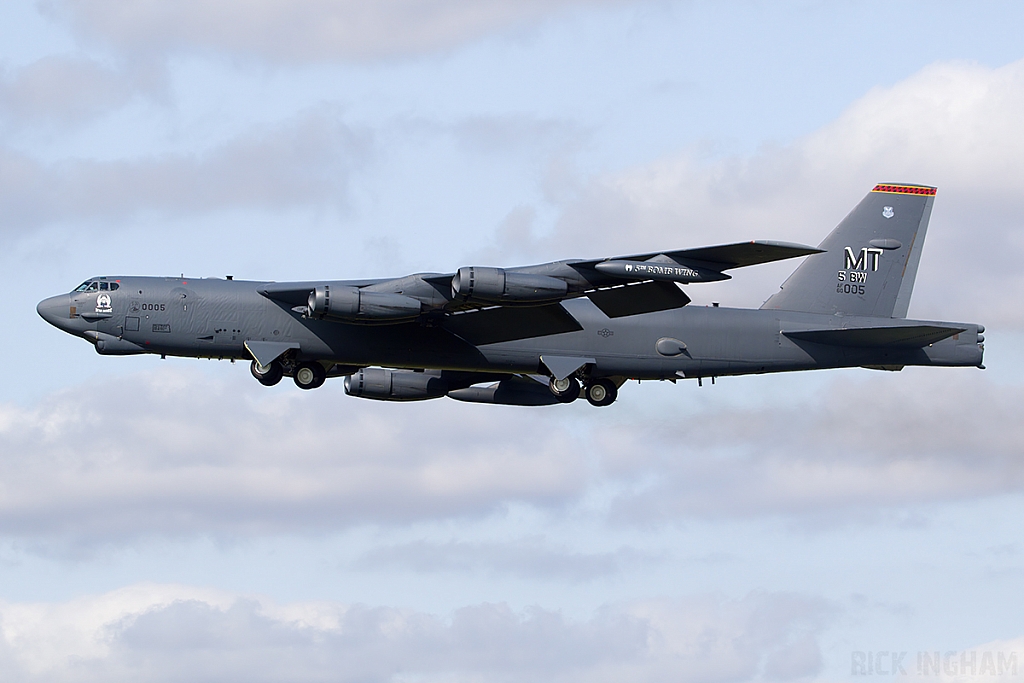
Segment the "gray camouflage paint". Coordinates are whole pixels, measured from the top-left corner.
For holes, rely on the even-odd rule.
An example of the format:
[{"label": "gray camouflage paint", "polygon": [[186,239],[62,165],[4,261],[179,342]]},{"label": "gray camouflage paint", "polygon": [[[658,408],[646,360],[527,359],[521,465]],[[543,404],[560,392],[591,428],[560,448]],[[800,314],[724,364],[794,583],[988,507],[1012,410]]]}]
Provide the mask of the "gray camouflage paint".
[{"label": "gray camouflage paint", "polygon": [[[287,375],[302,361],[319,362],[333,376],[372,366],[431,371],[420,378],[442,377],[444,389],[394,395],[396,401],[450,394],[457,399],[535,405],[546,402],[520,380],[503,384],[503,400],[488,399],[470,385],[520,376],[578,376],[588,385],[607,377],[617,386],[627,379],[657,380],[863,366],[893,369],[911,365],[982,366],[984,328],[975,324],[906,320],[905,316],[933,201],[934,188],[902,185],[876,187],[824,241],[819,250],[780,243],[756,243],[586,261],[564,261],[503,271],[555,277],[569,283],[565,300],[542,306],[501,306],[461,300],[450,291],[453,274],[420,274],[389,280],[288,283],[147,277],[93,278],[119,284],[117,291],[65,293],[39,302],[38,313],[55,327],[92,341],[103,354],[143,353],[248,360],[256,355],[279,356]],[[674,264],[669,272],[690,272],[698,281],[728,278],[722,270],[806,254],[806,260],[760,310],[684,306],[688,299],[673,285],[630,285],[621,263]],[[324,285],[398,294],[419,299],[425,312],[415,320],[382,324],[311,318],[304,305],[311,291]],[[632,305],[642,312],[654,294],[667,296],[661,310],[630,314]],[[614,311],[593,290],[608,290],[620,299]],[[101,295],[109,296],[109,309],[97,303]],[[614,261],[614,268],[596,267]]]}]

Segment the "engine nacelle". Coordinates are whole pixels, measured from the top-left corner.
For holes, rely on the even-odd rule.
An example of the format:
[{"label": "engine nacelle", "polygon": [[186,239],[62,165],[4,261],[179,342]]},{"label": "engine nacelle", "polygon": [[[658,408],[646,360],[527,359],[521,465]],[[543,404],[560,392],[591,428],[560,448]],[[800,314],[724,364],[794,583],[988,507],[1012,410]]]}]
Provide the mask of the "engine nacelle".
[{"label": "engine nacelle", "polygon": [[409,370],[396,370],[377,368],[364,368],[345,378],[344,385],[346,393],[351,396],[386,401],[412,401],[432,399],[445,396],[448,391],[448,383],[436,372],[417,372]]},{"label": "engine nacelle", "polygon": [[461,267],[452,279],[452,297],[466,301],[477,301],[485,303],[516,304],[539,304],[564,299],[569,288],[565,281],[550,276],[509,272],[501,268],[485,267]]},{"label": "engine nacelle", "polygon": [[307,316],[318,319],[330,319],[354,322],[372,322],[391,321],[414,318],[420,314],[421,306],[418,300],[399,294],[368,291],[354,287],[333,287],[326,285],[315,288],[309,295],[307,306]]}]

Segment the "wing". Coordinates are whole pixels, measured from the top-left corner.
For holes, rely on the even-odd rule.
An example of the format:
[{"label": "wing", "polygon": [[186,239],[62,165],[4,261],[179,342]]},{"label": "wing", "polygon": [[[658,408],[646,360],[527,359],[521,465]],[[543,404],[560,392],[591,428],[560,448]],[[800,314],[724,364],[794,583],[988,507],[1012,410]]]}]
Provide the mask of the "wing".
[{"label": "wing", "polygon": [[[418,319],[435,320],[468,313],[480,314],[480,320],[461,320],[452,326],[473,328],[470,336],[478,334],[491,339],[498,329],[523,324],[524,328],[563,329],[554,306],[566,299],[587,296],[611,318],[677,308],[689,304],[689,298],[675,285],[729,279],[726,270],[818,253],[822,250],[798,244],[764,241],[754,241],[706,247],[590,260],[568,260],[513,268],[466,266],[453,273],[421,273],[393,279],[279,283],[263,283],[257,292],[307,317],[363,324],[393,324]],[[546,308],[551,315],[528,315],[488,313],[495,308]]]},{"label": "wing", "polygon": [[625,279],[644,278],[685,283],[718,281],[730,278],[723,272],[731,269],[820,253],[820,249],[799,244],[773,241],[751,241],[723,245],[617,257],[609,259],[576,262],[575,267],[582,269],[593,269],[609,276]]},{"label": "wing", "polygon": [[760,264],[820,253],[821,249],[799,244],[775,241],[752,241],[677,251],[665,253],[669,258],[681,262],[701,263],[723,270]]}]

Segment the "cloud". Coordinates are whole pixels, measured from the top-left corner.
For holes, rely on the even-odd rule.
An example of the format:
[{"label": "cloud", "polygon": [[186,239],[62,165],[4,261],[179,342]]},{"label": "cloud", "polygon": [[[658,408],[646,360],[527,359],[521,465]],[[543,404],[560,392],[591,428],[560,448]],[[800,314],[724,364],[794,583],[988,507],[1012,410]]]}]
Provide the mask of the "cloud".
[{"label": "cloud", "polygon": [[1024,636],[1013,639],[993,641],[960,651],[928,651],[914,653],[914,658],[905,665],[908,673],[935,677],[945,683],[979,683],[983,681],[993,681],[997,683],[1007,683],[1018,680],[1024,668]]},{"label": "cloud", "polygon": [[166,86],[164,69],[141,64],[133,64],[129,67],[112,67],[87,57],[60,55],[51,55],[16,70],[5,72],[0,80],[0,117],[17,126],[43,123],[54,124],[59,127],[79,123],[126,104],[138,93],[162,97]]},{"label": "cloud", "polygon": [[[649,410],[598,413],[587,404],[536,409],[467,405],[447,400],[408,405],[368,402],[344,396],[335,382],[311,395],[286,385],[270,390],[257,386],[240,366],[232,380],[213,380],[193,371],[166,369],[60,392],[30,407],[0,406],[0,533],[45,552],[85,552],[99,544],[124,544],[146,536],[263,536],[279,533],[326,533],[364,524],[399,526],[430,520],[488,518],[518,504],[549,513],[582,508],[620,523],[647,525],[696,518],[786,516],[801,521],[843,520],[935,502],[993,497],[1024,490],[1024,428],[1012,413],[1024,400],[1021,386],[995,384],[977,370],[924,369],[894,374],[836,375],[818,391],[789,395],[786,401],[733,405],[695,399],[690,383],[675,389],[680,397]],[[417,571],[460,571],[466,568],[583,580],[655,559],[614,547],[585,552],[548,547],[526,540],[521,543],[392,546],[364,557],[365,566],[405,566]],[[626,388],[619,401],[643,400],[638,387]],[[756,378],[728,378],[721,382],[756,382]]]},{"label": "cloud", "polygon": [[312,396],[288,386],[260,392],[241,365],[232,382],[214,381],[194,372],[159,371],[125,381],[101,382],[59,393],[28,409],[5,405],[0,411],[0,430],[4,444],[0,467],[0,534],[31,539],[61,538],[82,545],[153,534],[260,534],[345,528],[358,523],[402,523],[414,520],[489,515],[513,500],[544,507],[563,504],[583,492],[588,475],[585,461],[570,437],[557,428],[557,415],[505,408],[489,411],[451,401],[408,406],[361,401],[343,395],[338,381]]},{"label": "cloud", "polygon": [[9,147],[0,147],[0,211],[5,215],[4,230],[14,233],[56,221],[122,221],[146,212],[176,216],[242,207],[272,210],[312,204],[342,207],[346,204],[349,172],[365,160],[372,146],[367,133],[354,130],[338,120],[338,114],[327,106],[308,112],[279,127],[254,131],[199,154],[181,153],[131,159],[99,160],[70,158],[46,164]]},{"label": "cloud", "polygon": [[[231,681],[322,680],[341,681],[450,680],[653,681],[741,681],[756,677],[762,670],[775,677],[782,657],[790,667],[777,681],[814,675],[820,667],[816,635],[832,616],[833,608],[817,599],[788,593],[753,593],[738,601],[711,597],[650,600],[608,605],[586,619],[573,619],[537,606],[518,612],[501,603],[465,606],[444,617],[406,609],[320,602],[279,604],[265,598],[235,595],[177,585],[136,585],[99,595],[79,597],[66,603],[0,603],[0,656],[6,657],[7,671],[23,681]],[[793,648],[811,650],[801,665],[793,665]]]},{"label": "cloud", "polygon": [[919,369],[888,376],[839,376],[810,395],[745,407],[724,407],[713,403],[683,419],[663,422],[646,432],[644,448],[636,449],[627,431],[603,434],[608,446],[603,462],[609,476],[618,475],[648,482],[616,500],[613,514],[625,519],[644,522],[690,516],[792,515],[821,522],[925,503],[1003,495],[1024,490],[1024,429],[1014,417],[1014,409],[1024,398],[1022,386],[995,384],[976,370]]},{"label": "cloud", "polygon": [[149,0],[127,4],[110,0],[49,0],[42,5],[46,13],[69,23],[81,34],[130,53],[154,55],[186,51],[211,51],[293,62],[333,60],[362,60],[427,53],[450,48],[490,33],[530,24],[577,5],[611,4],[614,0],[522,0],[512,3],[493,0],[379,0],[369,3],[352,0],[253,0],[242,5],[230,0],[186,0],[170,3]]},{"label": "cloud", "polygon": [[574,552],[568,549],[548,547],[540,538],[528,538],[500,543],[479,543],[460,541],[437,543],[421,541],[378,547],[368,552],[355,562],[355,567],[362,569],[398,568],[419,573],[449,572],[500,575],[581,582],[611,575],[617,575],[632,566],[658,562],[661,558],[626,547],[611,552],[589,553]]},{"label": "cloud", "polygon": [[[345,212],[350,208],[353,183],[373,181],[374,163],[394,152],[385,148],[397,136],[408,146],[445,144],[492,162],[498,154],[528,153],[532,160],[542,159],[579,132],[563,122],[519,117],[473,117],[451,124],[421,119],[392,119],[373,128],[347,123],[341,107],[325,102],[270,125],[254,126],[227,140],[203,149],[101,159],[71,156],[46,162],[12,145],[0,145],[0,210],[7,216],[0,233],[13,237],[30,230],[66,222],[79,227],[101,221],[106,229],[144,218],[172,219],[239,209],[265,213],[296,208]],[[523,242],[531,233],[535,210],[523,204],[513,209],[503,223],[498,248],[486,251],[494,257],[514,253],[526,258],[533,242]],[[401,246],[385,239],[381,259],[390,269]],[[450,179],[439,181],[438,192],[451,192],[452,201],[461,201],[466,188],[453,189]],[[404,194],[424,189],[418,175]],[[360,234],[369,241],[380,237],[368,228]],[[62,105],[56,100],[50,104],[58,111]],[[501,161],[502,173],[509,162]]]},{"label": "cloud", "polygon": [[[1024,296],[1024,199],[1017,180],[1024,172],[1024,131],[1017,122],[1024,103],[1024,60],[993,69],[966,63],[936,63],[892,87],[874,89],[850,106],[836,121],[788,145],[766,145],[754,155],[705,162],[698,151],[685,151],[639,167],[594,178],[567,207],[557,229],[551,250],[565,252],[584,241],[595,253],[629,253],[760,238],[817,244],[877,182],[908,182],[938,185],[939,190],[911,314],[930,318],[953,314],[1021,329],[1024,325],[1024,310],[1017,304]],[[775,290],[793,266],[751,268],[736,274],[737,282],[692,288],[694,295],[756,307]]]}]

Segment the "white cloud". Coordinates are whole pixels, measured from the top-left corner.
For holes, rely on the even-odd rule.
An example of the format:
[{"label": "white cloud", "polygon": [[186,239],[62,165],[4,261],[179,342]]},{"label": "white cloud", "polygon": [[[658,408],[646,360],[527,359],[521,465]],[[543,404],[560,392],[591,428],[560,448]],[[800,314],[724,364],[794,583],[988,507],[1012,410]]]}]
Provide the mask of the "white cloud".
[{"label": "white cloud", "polygon": [[[877,182],[906,182],[938,185],[939,190],[911,314],[928,317],[954,315],[1017,328],[1024,326],[1024,314],[1018,303],[1024,296],[1024,203],[1018,182],[1024,171],[1024,130],[1019,124],[1019,113],[1024,107],[1024,60],[994,69],[963,63],[938,63],[891,87],[874,89],[850,106],[836,121],[786,146],[764,146],[756,155],[704,163],[698,153],[684,152],[641,167],[595,179],[563,216],[556,241],[559,252],[584,243],[597,253],[629,253],[750,239],[776,239],[817,244]],[[776,290],[789,267],[752,269],[736,274],[741,282],[691,288],[699,295],[756,306]]]},{"label": "white cloud", "polygon": [[0,628],[9,658],[8,665],[19,667],[24,675],[39,675],[79,661],[96,660],[110,654],[110,630],[124,620],[127,615],[138,615],[182,601],[200,601],[215,608],[226,609],[235,601],[234,597],[209,590],[175,585],[140,584],[126,587],[100,596],[80,596],[63,603],[0,603]]},{"label": "white cloud", "polygon": [[209,50],[287,61],[367,59],[416,54],[449,48],[493,32],[528,24],[577,5],[608,4],[615,0],[521,0],[512,3],[499,0],[378,0],[369,3],[356,0],[251,0],[242,4],[231,0],[185,0],[170,3],[150,0],[128,3],[106,0],[49,0],[42,5],[47,13],[71,23],[80,33],[133,53],[155,54],[191,50]]},{"label": "white cloud", "polygon": [[[628,431],[604,433],[608,445],[604,462],[610,474],[647,482],[616,502],[615,515],[645,523],[660,517],[789,514],[817,522],[852,515],[873,514],[915,504],[1000,495],[1024,490],[1024,428],[1013,414],[1024,398],[1021,386],[995,384],[976,370],[920,369],[889,375],[839,376],[813,394],[745,408],[710,405],[703,410],[647,431],[646,448],[631,448]],[[756,381],[733,377],[722,382]]]},{"label": "white cloud", "polygon": [[[785,402],[732,406],[698,400],[690,383],[676,388],[672,405],[641,413],[598,412],[586,405],[534,409],[460,404],[446,399],[410,405],[369,402],[344,396],[335,382],[311,395],[288,386],[265,391],[240,366],[229,382],[168,369],[65,391],[25,408],[10,405],[0,408],[0,532],[48,552],[73,552],[106,543],[122,544],[146,536],[264,536],[272,533],[329,533],[362,524],[401,525],[428,520],[486,518],[519,503],[547,512],[585,508],[597,498],[609,502],[587,512],[641,525],[689,518],[782,515],[809,520],[842,519],[933,502],[982,498],[1024,491],[1024,429],[1012,411],[1024,401],[1021,386],[995,384],[977,370],[925,369],[894,374],[839,375],[816,392],[789,396]],[[514,544],[383,548],[364,562],[423,570],[491,569],[517,556],[505,572],[586,580],[594,572],[580,567],[593,561],[605,574],[651,559],[613,548],[586,551]],[[619,401],[642,401],[646,385],[625,390]],[[729,378],[722,382],[766,382],[768,378]]]},{"label": "white cloud", "polygon": [[164,70],[147,65],[134,64],[129,68],[114,68],[92,59],[80,56],[52,55],[36,61],[24,67],[4,73],[0,81],[0,116],[15,126],[46,124],[56,124],[58,128],[79,122],[105,113],[128,102],[138,93],[162,96],[166,86]]},{"label": "white cloud", "polygon": [[3,230],[14,233],[55,221],[74,221],[77,225],[100,218],[107,224],[148,212],[173,216],[241,207],[271,210],[309,204],[344,207],[347,201],[349,172],[367,159],[371,145],[369,135],[346,126],[329,106],[310,111],[276,128],[256,130],[199,154],[182,154],[103,161],[71,158],[46,165],[15,149],[0,147],[0,209],[6,217]]},{"label": "white cloud", "polygon": [[[820,667],[816,634],[830,618],[833,609],[818,599],[786,593],[754,593],[740,600],[704,597],[639,601],[605,606],[587,620],[572,619],[537,606],[518,612],[501,603],[465,606],[444,617],[405,609],[321,602],[280,604],[257,596],[239,596],[185,586],[146,584],[57,603],[0,603],[0,652],[9,673],[24,681],[233,681],[320,680],[343,681],[462,681],[479,680],[624,681],[740,681],[757,677],[762,670],[772,678],[788,680],[814,675]],[[810,652],[798,666],[791,653],[795,647]],[[782,657],[790,666],[780,678],[778,661]]]},{"label": "white cloud", "polygon": [[233,382],[207,380],[197,373],[158,372],[125,382],[98,383],[52,396],[32,408],[4,407],[0,412],[0,433],[5,444],[0,462],[0,530],[10,536],[65,539],[83,544],[144,534],[251,533],[342,528],[364,522],[390,523],[428,518],[490,514],[509,501],[559,505],[580,495],[587,479],[586,460],[555,425],[556,414],[498,408],[496,412],[454,402],[409,406],[369,402],[343,396],[339,382],[310,396],[290,387],[259,391],[241,365]]},{"label": "white cloud", "polygon": [[926,651],[915,653],[913,660],[908,662],[906,667],[910,673],[932,677],[945,683],[979,683],[989,681],[996,683],[1006,683],[1019,680],[1024,670],[1024,636],[1013,639],[992,641],[959,651]]},{"label": "white cloud", "polygon": [[494,543],[455,541],[440,543],[421,541],[376,547],[358,559],[353,566],[363,569],[395,568],[420,573],[432,573],[443,572],[500,575],[511,575],[525,578],[563,580],[581,582],[611,575],[618,575],[635,566],[659,562],[665,558],[624,547],[608,552],[576,552],[568,548],[551,547],[539,538],[527,538]]}]

